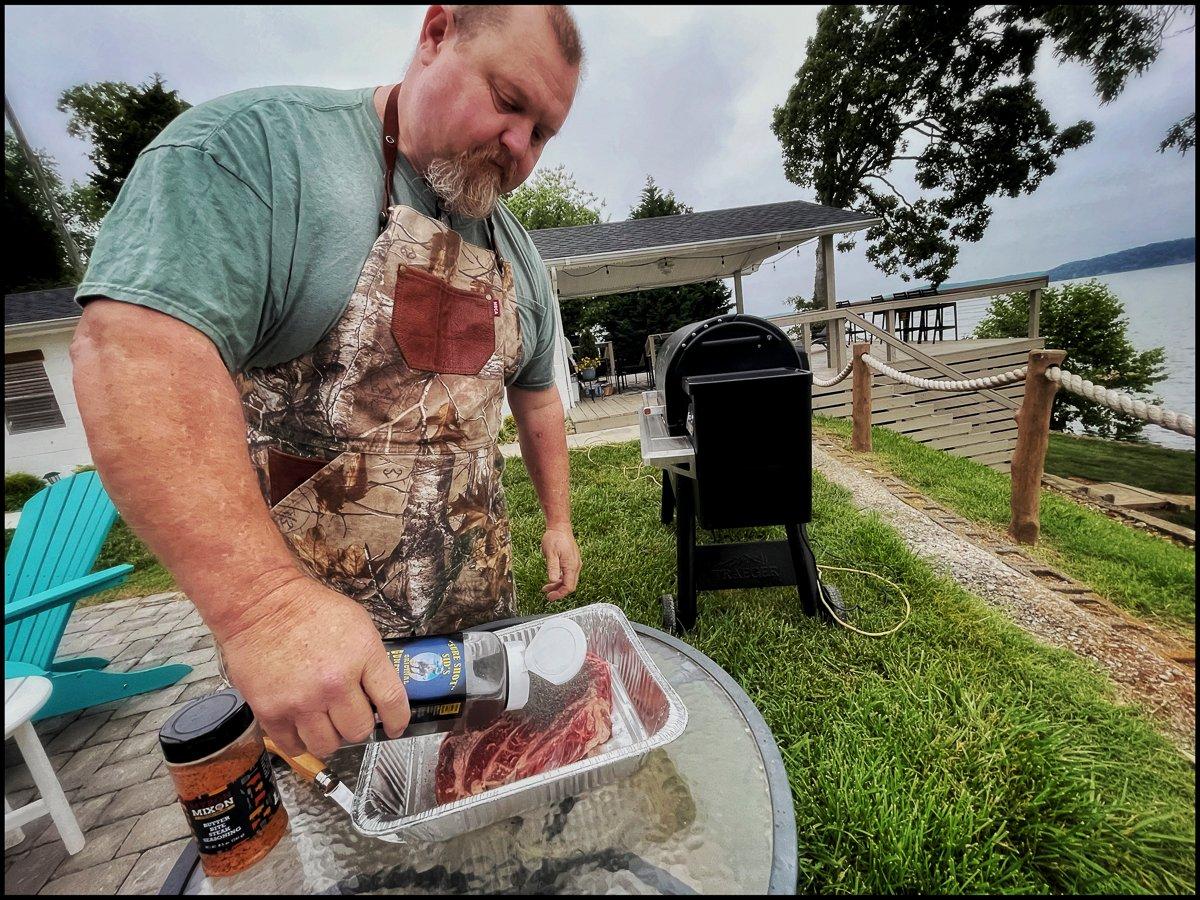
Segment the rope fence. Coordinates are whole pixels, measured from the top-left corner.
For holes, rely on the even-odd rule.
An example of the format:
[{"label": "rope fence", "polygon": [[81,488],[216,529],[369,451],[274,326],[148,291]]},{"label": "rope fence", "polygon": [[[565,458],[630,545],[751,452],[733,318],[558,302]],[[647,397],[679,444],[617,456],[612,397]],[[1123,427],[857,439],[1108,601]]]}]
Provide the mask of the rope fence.
[{"label": "rope fence", "polygon": [[852,448],[859,452],[871,452],[871,371],[887,376],[901,383],[925,390],[949,392],[966,392],[992,389],[1025,381],[1024,397],[1016,416],[1018,432],[1010,468],[1012,483],[1012,512],[1009,533],[1018,543],[1036,544],[1039,531],[1040,486],[1049,439],[1050,417],[1054,396],[1059,387],[1123,414],[1195,438],[1194,417],[1140,400],[1129,394],[1096,385],[1060,367],[1066,353],[1058,350],[1030,351],[1028,365],[1000,374],[980,378],[936,380],[916,377],[900,371],[871,356],[869,343],[855,344],[853,360],[831,380],[813,379],[817,387],[831,387],[853,373],[852,406]]},{"label": "rope fence", "polygon": [[862,358],[865,364],[877,372],[909,385],[930,390],[953,392],[965,392],[995,388],[1022,381],[1026,378],[1028,366],[998,375],[964,380],[933,380],[915,377],[899,371],[865,353]]},{"label": "rope fence", "polygon": [[843,380],[850,374],[853,368],[853,362],[849,362],[836,376],[828,380],[817,378],[814,374],[813,382],[815,387],[831,387]]},{"label": "rope fence", "polygon": [[1046,377],[1071,392],[1107,406],[1112,409],[1187,436],[1195,438],[1195,423],[1193,417],[1142,401],[1127,394],[1102,387],[1058,367],[1051,367],[1045,373]]}]

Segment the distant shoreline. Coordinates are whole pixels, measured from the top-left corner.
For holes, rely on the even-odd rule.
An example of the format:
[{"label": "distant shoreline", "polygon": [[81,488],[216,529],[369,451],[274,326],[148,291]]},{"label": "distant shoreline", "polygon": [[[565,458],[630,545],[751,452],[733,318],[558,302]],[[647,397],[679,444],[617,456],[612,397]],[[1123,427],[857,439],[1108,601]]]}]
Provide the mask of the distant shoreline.
[{"label": "distant shoreline", "polygon": [[1051,282],[1055,282],[1097,276],[1186,264],[1195,262],[1195,238],[1191,237],[1145,245],[1097,257],[1065,263],[1050,269],[1047,273]]}]

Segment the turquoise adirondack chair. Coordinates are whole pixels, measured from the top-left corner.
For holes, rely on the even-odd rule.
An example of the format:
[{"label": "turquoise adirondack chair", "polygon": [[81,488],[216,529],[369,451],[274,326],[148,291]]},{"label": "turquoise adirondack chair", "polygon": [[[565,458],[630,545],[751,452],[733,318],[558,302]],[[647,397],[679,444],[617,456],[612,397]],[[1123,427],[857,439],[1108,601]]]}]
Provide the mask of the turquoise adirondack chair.
[{"label": "turquoise adirondack chair", "polygon": [[25,505],[5,559],[5,678],[36,674],[50,679],[54,688],[51,697],[34,720],[46,718],[169,686],[190,673],[191,666],[175,664],[122,673],[104,671],[110,661],[100,657],[54,659],[76,601],[122,583],[133,568],[128,563],[91,573],[117,512],[94,470],[66,477],[36,493]]}]

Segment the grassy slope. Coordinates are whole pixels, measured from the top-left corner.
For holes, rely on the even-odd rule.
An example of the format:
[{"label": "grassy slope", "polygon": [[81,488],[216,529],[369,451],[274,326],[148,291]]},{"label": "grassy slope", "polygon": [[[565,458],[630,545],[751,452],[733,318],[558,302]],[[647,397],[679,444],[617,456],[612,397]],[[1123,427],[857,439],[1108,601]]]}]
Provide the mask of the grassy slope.
[{"label": "grassy slope", "polygon": [[[1175,629],[1189,637],[1195,632],[1195,551],[1130,527],[1060,496],[1043,490],[1041,504],[1041,534],[1038,546],[1026,550],[1094,588],[1097,592],[1131,612]],[[912,486],[968,518],[1006,530],[1010,519],[1011,482],[1009,476],[962,458],[934,450],[880,427],[872,431],[875,460]],[[817,416],[817,427],[848,442],[851,422]]]},{"label": "grassy slope", "polygon": [[[877,516],[854,510],[846,492],[816,477],[811,535],[818,563],[868,569],[903,585],[913,603],[913,618],[894,636],[874,640],[815,623],[800,615],[794,590],[733,591],[701,595],[700,624],[688,640],[736,676],[766,718],[782,750],[792,787],[800,836],[800,891],[881,892],[1185,892],[1195,886],[1194,771],[1135,710],[1114,704],[1107,681],[1070,653],[1046,649],[949,581],[934,574]],[[658,482],[638,467],[634,444],[572,454],[572,499],[585,568],[578,591],[564,603],[615,602],[635,621],[659,625],[658,595],[674,589],[674,536],[658,522]],[[521,611],[527,614],[553,610],[539,595],[545,574],[538,550],[542,524],[533,490],[519,459],[506,472]],[[898,617],[899,603],[891,589],[859,576],[830,573],[867,629],[881,629]]]},{"label": "grassy slope", "polygon": [[1195,495],[1196,456],[1194,452],[1174,450],[1149,444],[1139,444],[1052,433],[1045,463],[1046,472],[1063,477],[1080,477],[1099,482],[1115,481],[1159,492]]}]

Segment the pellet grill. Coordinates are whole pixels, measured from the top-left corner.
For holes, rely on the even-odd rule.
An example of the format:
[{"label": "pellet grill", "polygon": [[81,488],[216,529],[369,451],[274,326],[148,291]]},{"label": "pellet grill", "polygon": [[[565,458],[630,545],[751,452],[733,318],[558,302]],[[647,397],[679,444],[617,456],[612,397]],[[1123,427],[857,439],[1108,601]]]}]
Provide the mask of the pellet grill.
[{"label": "pellet grill", "polygon": [[[812,515],[811,440],[812,377],[807,358],[776,325],[755,316],[727,314],[684,326],[673,333],[662,346],[655,365],[656,390],[644,392],[639,427],[643,463],[663,470],[661,518],[665,525],[676,519],[677,557],[677,593],[662,597],[664,627],[677,633],[693,629],[697,618],[697,592],[796,585],[802,610],[831,622],[826,603],[844,619],[841,597],[833,586],[821,584],[805,528]],[[697,526],[710,530],[785,525],[786,540],[697,544]]]}]

